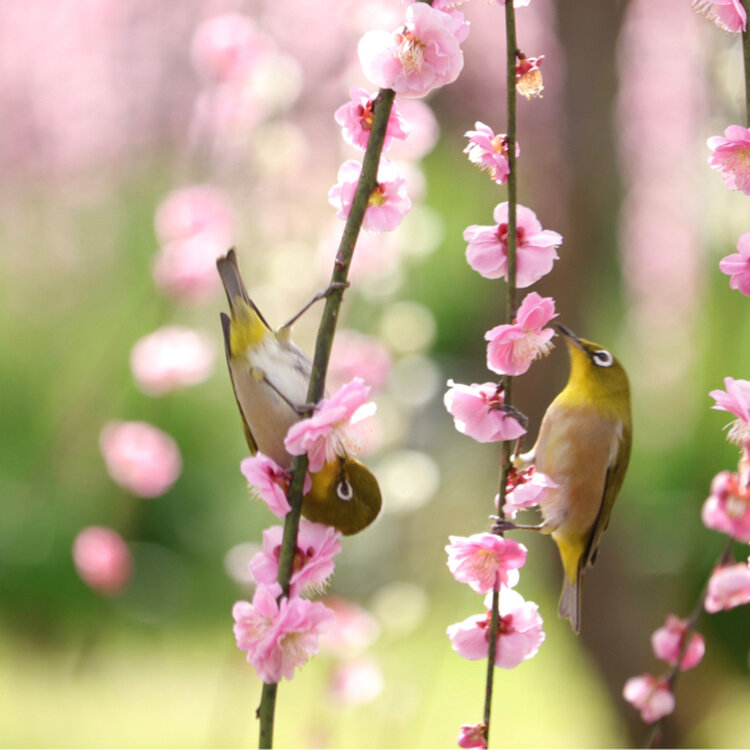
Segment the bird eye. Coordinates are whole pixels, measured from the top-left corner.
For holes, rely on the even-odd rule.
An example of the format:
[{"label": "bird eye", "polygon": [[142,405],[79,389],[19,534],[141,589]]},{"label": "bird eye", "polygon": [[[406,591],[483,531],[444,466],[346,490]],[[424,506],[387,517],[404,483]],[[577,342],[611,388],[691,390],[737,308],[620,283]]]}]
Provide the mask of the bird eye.
[{"label": "bird eye", "polygon": [[353,489],[351,484],[346,478],[342,478],[339,482],[337,486],[337,495],[340,499],[344,501],[348,501],[352,500],[353,496]]},{"label": "bird eye", "polygon": [[593,351],[592,358],[595,364],[602,367],[608,367],[612,365],[614,361],[613,355],[608,351],[602,349],[594,352]]}]

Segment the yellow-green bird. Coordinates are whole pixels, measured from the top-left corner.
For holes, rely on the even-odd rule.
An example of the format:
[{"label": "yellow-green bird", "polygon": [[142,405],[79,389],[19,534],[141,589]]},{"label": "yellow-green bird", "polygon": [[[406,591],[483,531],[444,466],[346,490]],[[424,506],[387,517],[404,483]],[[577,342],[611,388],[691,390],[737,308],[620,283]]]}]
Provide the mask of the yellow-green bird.
[{"label": "yellow-green bird", "polygon": [[564,579],[559,611],[561,617],[568,618],[575,632],[580,630],[583,573],[594,563],[601,538],[608,525],[613,506],[623,482],[631,452],[632,430],[629,381],[623,366],[610,352],[599,345],[578,337],[561,324],[557,329],[564,335],[570,356],[570,375],[566,385],[549,406],[544,416],[536,443],[532,450],[520,458],[523,465],[534,463],[537,469],[557,483],[558,487],[549,490],[541,506],[543,518],[542,532],[551,534],[559,550],[564,571]]},{"label": "yellow-green bird", "polygon": [[[300,419],[300,411],[306,400],[312,365],[308,356],[291,341],[289,324],[274,332],[249,296],[241,275],[235,250],[231,250],[217,261],[217,268],[230,306],[230,315],[221,314],[227,364],[237,405],[239,409],[248,446],[253,454],[259,451],[271,458],[282,468],[290,468],[293,458],[285,449],[284,440],[290,426]],[[326,463],[320,471],[312,475],[312,489],[303,497],[302,513],[310,520],[334,526],[345,534],[355,534],[367,526],[378,516],[382,503],[379,485],[373,474],[358,459],[345,455]]]}]

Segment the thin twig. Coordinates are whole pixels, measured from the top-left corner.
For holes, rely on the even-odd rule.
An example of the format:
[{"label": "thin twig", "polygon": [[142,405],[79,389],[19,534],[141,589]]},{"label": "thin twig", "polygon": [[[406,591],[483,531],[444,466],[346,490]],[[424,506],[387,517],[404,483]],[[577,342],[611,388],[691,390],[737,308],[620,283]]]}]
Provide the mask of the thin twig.
[{"label": "thin twig", "polygon": [[[371,194],[376,186],[378,169],[388,121],[396,93],[388,89],[381,89],[373,104],[374,118],[360,176],[349,215],[346,222],[332,272],[331,283],[337,285],[327,298],[318,331],[310,381],[307,396],[307,404],[317,404],[323,397],[330,353],[346,282],[354,250]],[[304,480],[308,464],[307,455],[296,456],[293,463],[289,494],[290,511],[285,519],[279,562],[278,580],[284,596],[289,596],[289,587],[296,549],[302,502]],[[276,693],[276,684],[266,684],[263,689],[258,715],[260,722],[259,748],[272,748]]]}]

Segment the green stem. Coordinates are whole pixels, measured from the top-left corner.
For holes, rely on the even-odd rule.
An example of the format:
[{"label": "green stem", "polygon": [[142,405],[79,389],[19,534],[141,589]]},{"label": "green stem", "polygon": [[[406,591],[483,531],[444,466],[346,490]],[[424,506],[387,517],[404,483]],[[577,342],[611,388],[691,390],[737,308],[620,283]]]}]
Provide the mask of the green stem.
[{"label": "green stem", "polygon": [[[517,202],[516,147],[516,84],[515,77],[517,45],[516,40],[515,13],[512,0],[506,0],[505,9],[506,43],[507,151],[509,170],[508,185],[508,278],[505,316],[508,323],[512,323],[516,315],[517,223],[516,210]],[[485,699],[483,719],[485,744],[489,748],[489,737],[499,617],[499,593],[496,587],[493,593],[490,620],[488,658],[485,691]],[[503,442],[498,497],[498,515],[503,518],[503,507],[506,495],[508,474],[511,464],[513,441]],[[512,378],[504,375],[503,382],[505,404],[512,405]]]},{"label": "green stem", "polygon": [[[370,196],[377,185],[377,174],[388,122],[396,93],[388,89],[381,89],[373,104],[374,118],[360,176],[349,215],[346,222],[334,264],[331,282],[346,282],[354,250]],[[282,590],[282,596],[288,596],[290,582],[297,545],[297,537],[301,512],[304,480],[308,464],[307,455],[294,457],[289,494],[290,511],[285,520],[279,563],[278,581]],[[314,404],[319,402],[324,395],[325,381],[332,344],[344,291],[343,286],[336,289],[327,297],[318,331],[310,381],[307,396],[307,403]],[[264,684],[258,715],[260,722],[259,748],[271,748],[272,742],[276,695],[276,685]]]}]

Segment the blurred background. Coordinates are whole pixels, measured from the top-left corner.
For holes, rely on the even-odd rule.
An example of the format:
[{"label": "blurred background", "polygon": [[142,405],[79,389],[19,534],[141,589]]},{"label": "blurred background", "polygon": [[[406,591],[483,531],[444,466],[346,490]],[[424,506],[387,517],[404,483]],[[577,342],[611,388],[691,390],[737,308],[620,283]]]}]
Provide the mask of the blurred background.
[{"label": "blurred background", "polygon": [[[249,495],[238,465],[247,452],[223,360],[218,313],[225,306],[213,270],[214,257],[234,243],[255,300],[271,323],[279,326],[327,281],[341,226],[326,198],[341,161],[359,156],[342,142],[332,114],[362,80],[355,45],[365,29],[398,27],[404,8],[396,1],[184,0],[178,4],[135,0],[36,0],[0,4],[0,423],[0,739],[5,746],[235,746],[255,744],[259,680],[232,639],[232,603],[253,596],[247,565],[273,517]],[[529,57],[543,54],[544,98],[519,102],[520,201],[565,238],[555,270],[534,288],[555,298],[562,323],[615,351],[632,376],[635,436],[632,464],[595,568],[587,576],[581,638],[556,616],[561,570],[550,540],[522,537],[531,552],[518,590],[539,604],[548,637],[536,659],[497,675],[492,746],[613,747],[641,744],[648,732],[620,692],[629,675],[661,671],[648,640],[668,613],[689,614],[724,540],[701,525],[699,512],[715,472],[736,467],[737,451],[723,440],[724,415],[711,411],[708,390],[723,387],[723,377],[749,378],[750,306],[716,266],[748,228],[747,198],[728,191],[708,166],[705,139],[743,121],[741,40],[718,31],[681,0],[535,2],[517,12],[519,46]],[[446,380],[486,382],[484,331],[502,322],[504,284],[481,279],[465,262],[462,231],[468,224],[487,224],[505,193],[465,160],[463,134],[478,120],[504,131],[503,8],[477,1],[465,7],[472,26],[460,79],[422,104],[403,103],[413,136],[391,152],[407,172],[414,207],[396,233],[361,237],[328,385],[360,371],[372,381],[378,407],[365,457],[381,481],[385,509],[375,526],[345,543],[328,596],[349,628],[278,692],[278,746],[452,747],[460,724],[481,719],[485,664],[462,661],[450,648],[445,627],[482,610],[480,597],[453,581],[444,563],[447,537],[486,530],[497,481],[500,450],[457,434],[441,402]],[[666,721],[666,745],[743,747],[749,744],[748,607],[701,618],[707,658],[678,681],[676,713]],[[530,416],[530,446],[544,410],[567,377],[567,356],[559,347],[517,381],[516,404]],[[320,309],[313,309],[295,327],[297,342],[311,354]]]}]

